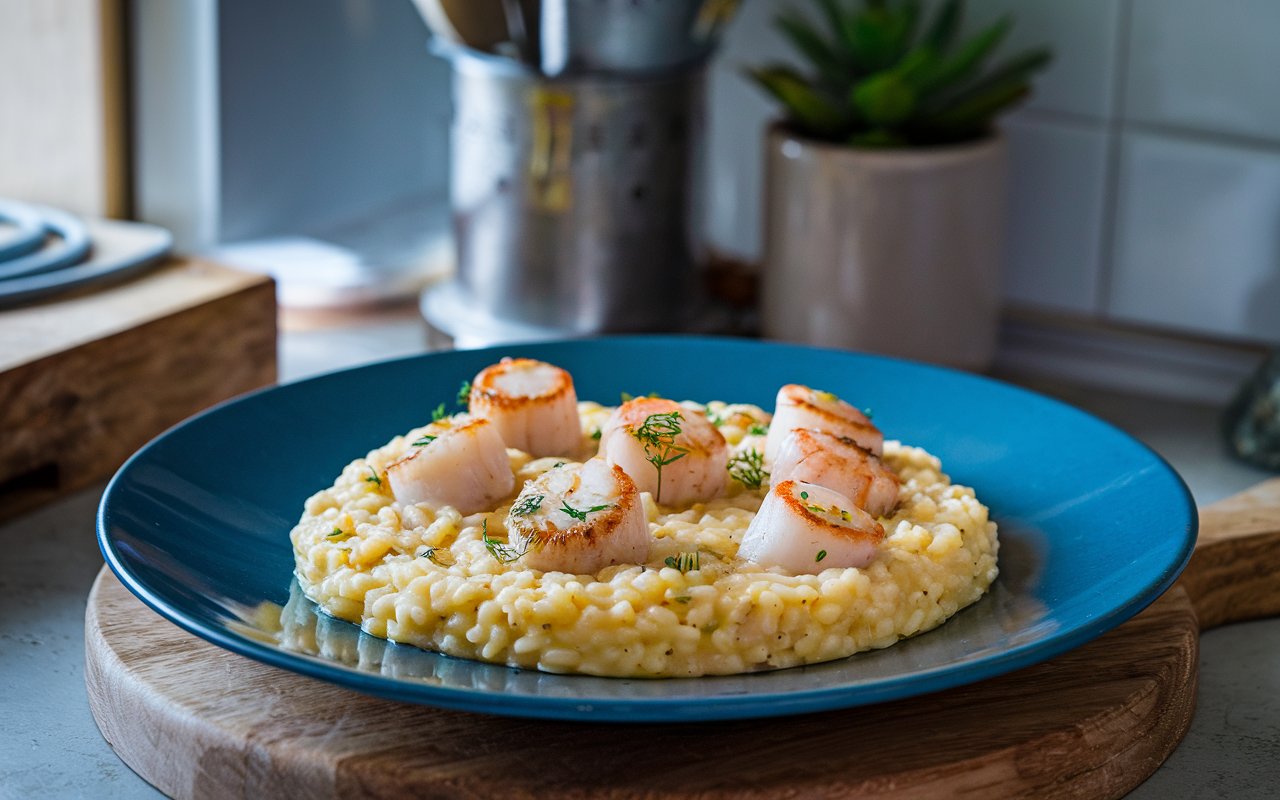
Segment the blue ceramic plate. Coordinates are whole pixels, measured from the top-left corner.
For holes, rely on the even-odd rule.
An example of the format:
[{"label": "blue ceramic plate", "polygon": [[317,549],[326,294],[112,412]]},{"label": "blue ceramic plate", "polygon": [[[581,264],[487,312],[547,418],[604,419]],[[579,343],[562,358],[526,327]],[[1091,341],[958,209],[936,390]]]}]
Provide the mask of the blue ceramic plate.
[{"label": "blue ceramic plate", "polygon": [[[1088,414],[1025,390],[964,373],[878,357],[760,342],[683,337],[637,337],[550,343],[428,355],[365,366],[259,392],[227,403],[177,426],[142,449],[116,474],[101,503],[98,526],[101,547],[113,571],[147,604],[186,630],[244,656],[371,694],[444,707],[515,716],[637,722],[762,717],[854,706],[942,690],[1028,666],[1086,642],[1134,615],[1170,586],[1189,558],[1197,529],[1193,503],[1179,475],[1144,445]],[[345,464],[427,419],[437,402],[451,403],[458,384],[503,355],[539,357],[571,370],[581,398],[613,403],[622,391],[700,400],[729,399],[770,407],[778,386],[792,381],[826,388],[870,407],[886,436],[929,449],[956,482],[973,486],[1000,525],[1000,577],[986,597],[939,628],[890,648],[816,666],[738,676],[658,680],[629,680],[543,674],[441,656],[363,635],[356,626],[317,615],[291,584],[293,561],[288,535],[310,493],[329,485]]]}]

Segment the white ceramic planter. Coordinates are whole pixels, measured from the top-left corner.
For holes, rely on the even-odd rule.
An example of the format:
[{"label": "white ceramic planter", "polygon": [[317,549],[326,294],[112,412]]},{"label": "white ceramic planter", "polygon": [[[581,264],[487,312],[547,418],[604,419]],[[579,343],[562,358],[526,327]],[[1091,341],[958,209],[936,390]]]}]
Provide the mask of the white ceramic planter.
[{"label": "white ceramic planter", "polygon": [[913,150],[869,150],[844,147],[798,138],[777,124],[770,129],[767,142],[765,259],[762,280],[762,320],[765,337],[873,352],[979,370],[989,367],[994,353],[1000,302],[1000,269],[1005,239],[1006,146],[1000,135],[965,145]]}]

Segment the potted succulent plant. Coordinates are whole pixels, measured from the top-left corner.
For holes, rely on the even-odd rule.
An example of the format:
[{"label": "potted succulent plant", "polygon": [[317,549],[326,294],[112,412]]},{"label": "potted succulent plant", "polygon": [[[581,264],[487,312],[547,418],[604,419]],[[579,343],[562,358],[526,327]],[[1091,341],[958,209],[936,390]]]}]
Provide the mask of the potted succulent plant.
[{"label": "potted succulent plant", "polygon": [[793,9],[777,16],[776,26],[808,64],[803,71],[784,64],[752,69],[749,76],[782,104],[786,116],[769,128],[767,145],[765,254],[762,281],[762,317],[765,336],[886,353],[975,369],[987,367],[993,357],[999,308],[999,271],[1003,253],[1006,186],[1004,142],[993,119],[1028,95],[1030,77],[1050,61],[1047,49],[1029,50],[990,68],[986,64],[1013,24],[1006,16],[967,39],[960,39],[963,0],[946,0],[927,23],[916,0],[813,0],[821,25]]}]

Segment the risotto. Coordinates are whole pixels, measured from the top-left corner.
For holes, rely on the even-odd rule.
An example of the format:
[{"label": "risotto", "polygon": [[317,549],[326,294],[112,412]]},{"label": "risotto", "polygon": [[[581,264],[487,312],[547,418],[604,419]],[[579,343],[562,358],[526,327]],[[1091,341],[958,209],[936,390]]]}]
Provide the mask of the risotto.
[{"label": "risotto", "polygon": [[[306,595],[330,615],[358,624],[369,634],[454,656],[552,672],[627,677],[683,677],[776,669],[842,658],[930,630],[982,596],[997,575],[997,529],[971,488],[952,484],[937,459],[920,448],[884,441],[883,460],[901,481],[897,506],[879,520],[885,535],[866,567],[833,567],[802,575],[740,559],[739,546],[769,487],[751,479],[731,480],[716,499],[676,506],[658,505],[648,490],[639,495],[652,539],[644,563],[609,565],[591,575],[527,569],[513,555],[505,523],[522,485],[566,464],[566,458],[535,458],[517,449],[506,449],[515,488],[491,507],[465,515],[450,506],[396,502],[386,472],[429,436],[426,426],[407,433],[348,465],[333,485],[311,496],[292,535],[298,581]],[[755,406],[714,403],[683,405],[715,422],[730,447],[739,448],[760,436],[770,416]],[[594,455],[611,408],[578,402],[582,460]]]}]

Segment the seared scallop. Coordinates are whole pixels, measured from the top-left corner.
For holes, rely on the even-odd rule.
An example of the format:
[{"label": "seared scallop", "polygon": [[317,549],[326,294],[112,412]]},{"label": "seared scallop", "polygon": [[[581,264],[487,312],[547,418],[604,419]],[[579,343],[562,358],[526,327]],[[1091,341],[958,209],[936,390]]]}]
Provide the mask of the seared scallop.
[{"label": "seared scallop", "polygon": [[573,455],[581,447],[582,435],[577,406],[577,398],[572,379],[567,371],[545,362],[524,358],[504,358],[501,362],[482,370],[472,382],[469,398],[469,410],[472,415],[490,420],[507,446],[538,456]]},{"label": "seared scallop", "polygon": [[434,436],[425,436],[410,454],[387,467],[387,475],[395,499],[402,504],[426,503],[436,507],[453,506],[459,513],[467,514],[493,507],[500,500],[510,494],[514,487],[514,478],[504,443],[493,423],[485,419],[468,419],[462,417],[455,420],[454,426]]},{"label": "seared scallop", "polygon": [[727,443],[715,426],[701,413],[686,408],[673,401],[659,398],[636,398],[619,406],[602,429],[599,453],[609,464],[618,466],[630,476],[640,490],[652,493],[656,502],[673,506],[712,499],[722,493],[726,483]]},{"label": "seared scallop", "polygon": [[900,484],[897,475],[876,456],[851,439],[822,431],[800,428],[792,430],[784,440],[772,464],[771,479],[775,485],[789,479],[823,486],[848,497],[854,505],[877,517],[889,514],[897,504]]},{"label": "seared scallop", "polygon": [[878,456],[883,453],[883,435],[863,412],[831,393],[796,384],[789,384],[781,388],[777,396],[776,407],[766,440],[765,459],[772,464],[788,434],[797,427],[824,431],[834,435],[848,438]]},{"label": "seared scallop", "polygon": [[763,566],[779,566],[795,574],[808,573],[815,574],[832,567],[865,567],[874,559],[885,534],[882,526],[866,512],[856,508],[848,497],[825,487],[786,479],[772,488],[743,536],[738,553],[739,557]]},{"label": "seared scallop", "polygon": [[635,485],[625,472],[599,458],[593,458],[582,464],[569,464],[551,469],[526,484],[512,506],[506,521],[509,543],[525,566],[544,571],[556,571],[574,574],[592,574],[611,564],[639,564],[646,560],[651,539],[645,514]]}]

